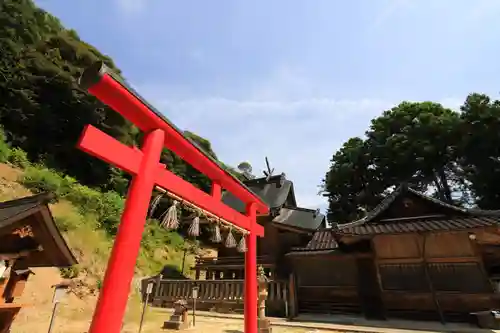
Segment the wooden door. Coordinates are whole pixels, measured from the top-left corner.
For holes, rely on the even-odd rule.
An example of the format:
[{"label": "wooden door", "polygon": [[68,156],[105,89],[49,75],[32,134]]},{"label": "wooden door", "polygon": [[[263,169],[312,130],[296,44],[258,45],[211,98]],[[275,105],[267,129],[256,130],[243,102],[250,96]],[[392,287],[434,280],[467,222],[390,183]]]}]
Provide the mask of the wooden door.
[{"label": "wooden door", "polygon": [[344,313],[360,313],[359,300],[356,284],[356,270],[357,266],[354,258],[349,256],[338,258],[331,256],[303,256],[302,260],[295,262],[294,269],[296,277],[297,287],[297,304],[299,313],[319,313],[323,314]]},{"label": "wooden door", "polygon": [[373,258],[357,258],[358,274],[357,273],[358,280],[357,286],[362,310],[366,317],[370,319],[385,319],[383,304],[380,287],[378,281],[375,264]]}]

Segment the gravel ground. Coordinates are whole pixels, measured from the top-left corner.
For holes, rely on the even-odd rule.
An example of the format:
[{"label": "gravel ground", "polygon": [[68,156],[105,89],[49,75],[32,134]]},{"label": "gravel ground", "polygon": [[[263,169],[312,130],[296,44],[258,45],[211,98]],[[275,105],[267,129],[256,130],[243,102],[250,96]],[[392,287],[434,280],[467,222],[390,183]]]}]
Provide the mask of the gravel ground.
[{"label": "gravel ground", "polygon": [[[232,319],[210,318],[199,318],[196,323],[196,327],[192,327],[184,332],[201,333],[209,332],[212,333],[243,333],[243,321]],[[315,330],[299,328],[294,328],[275,326],[271,328],[273,333],[325,333],[327,332],[334,333],[337,331],[325,330]],[[149,323],[144,326],[143,332],[145,333],[162,332],[169,333],[180,332],[173,330],[158,330],[158,326],[152,323]],[[129,333],[138,332],[130,327],[130,331],[123,331]]]}]

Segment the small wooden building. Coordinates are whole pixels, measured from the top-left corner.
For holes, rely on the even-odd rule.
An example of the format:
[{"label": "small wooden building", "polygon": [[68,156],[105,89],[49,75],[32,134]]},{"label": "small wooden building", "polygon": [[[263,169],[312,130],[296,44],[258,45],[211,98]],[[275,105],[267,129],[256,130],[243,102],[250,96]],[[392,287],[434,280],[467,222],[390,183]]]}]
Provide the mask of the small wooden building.
[{"label": "small wooden building", "polygon": [[[76,260],[56,226],[47,203],[54,197],[48,194],[37,195],[0,203],[0,291],[2,296],[0,300],[0,332],[8,332],[12,322],[21,308],[27,305],[17,303],[15,299],[22,295],[26,283],[33,272],[30,268],[39,267],[67,267],[76,264]],[[35,303],[28,306],[36,306]]]},{"label": "small wooden building", "polygon": [[496,291],[495,274],[498,274],[500,246],[500,213],[459,208],[424,195],[405,186],[400,186],[379,205],[360,220],[316,232],[307,246],[296,248],[287,255],[292,267],[296,287],[294,312],[335,313],[341,312],[363,313],[369,318],[405,317],[446,321],[466,320],[472,312],[500,308],[500,295]]}]

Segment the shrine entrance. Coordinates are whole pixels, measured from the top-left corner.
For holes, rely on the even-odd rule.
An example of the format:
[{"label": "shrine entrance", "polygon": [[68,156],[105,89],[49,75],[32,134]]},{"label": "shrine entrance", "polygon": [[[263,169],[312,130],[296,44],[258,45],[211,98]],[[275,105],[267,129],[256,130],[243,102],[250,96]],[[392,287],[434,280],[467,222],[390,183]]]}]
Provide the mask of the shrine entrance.
[{"label": "shrine entrance", "polygon": [[[244,234],[246,252],[245,257],[245,333],[257,333],[257,287],[256,237],[264,235],[264,229],[256,221],[257,214],[267,214],[270,208],[257,196],[187,138],[159,112],[151,106],[122,80],[100,61],[84,72],[79,82],[81,86],[132,123],[145,133],[142,148],[129,147],[112,138],[91,125],[87,125],[78,144],[80,149],[130,173],[132,177],[123,213],[106,271],[102,288],[89,332],[94,333],[119,333],[121,328],[131,283],[152,193],[155,187],[159,188],[170,196],[194,207],[237,229]],[[207,194],[169,171],[159,162],[162,148],[167,148],[212,180],[211,194]],[[229,191],[246,205],[245,215],[221,203],[221,189]]]}]

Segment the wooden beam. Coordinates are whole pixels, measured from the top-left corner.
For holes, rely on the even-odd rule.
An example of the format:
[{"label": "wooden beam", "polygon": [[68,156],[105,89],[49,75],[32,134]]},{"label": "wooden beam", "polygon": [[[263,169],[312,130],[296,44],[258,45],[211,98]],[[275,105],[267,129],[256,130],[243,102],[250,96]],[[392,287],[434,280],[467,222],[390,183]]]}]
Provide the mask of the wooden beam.
[{"label": "wooden beam", "polygon": [[24,257],[28,257],[30,254],[43,251],[43,247],[39,245],[36,249],[24,250],[18,252],[12,253],[0,253],[0,260],[4,260],[6,261],[18,259]]}]

